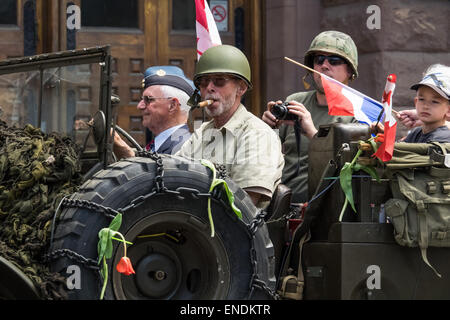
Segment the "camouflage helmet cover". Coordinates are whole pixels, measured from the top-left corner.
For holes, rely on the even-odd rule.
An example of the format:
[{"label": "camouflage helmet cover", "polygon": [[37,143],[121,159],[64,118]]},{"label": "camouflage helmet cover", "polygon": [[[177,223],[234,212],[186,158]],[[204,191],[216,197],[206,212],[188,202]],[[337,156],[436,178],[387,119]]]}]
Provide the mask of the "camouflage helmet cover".
[{"label": "camouflage helmet cover", "polygon": [[354,42],[350,36],[344,33],[337,31],[332,30],[330,31],[325,31],[316,36],[313,40],[308,50],[305,55],[304,60],[305,64],[311,68],[313,68],[313,63],[314,53],[318,51],[337,55],[345,59],[352,68],[355,78],[359,75],[357,70],[358,64],[358,55],[356,46]]},{"label": "camouflage helmet cover", "polygon": [[219,73],[232,74],[245,81],[250,90],[252,88],[251,79],[251,72],[249,63],[246,57],[242,51],[235,47],[230,45],[217,45],[209,48],[203,53],[196,65],[194,79],[194,84],[198,87],[197,83],[199,78],[203,75],[208,74],[214,74]]}]

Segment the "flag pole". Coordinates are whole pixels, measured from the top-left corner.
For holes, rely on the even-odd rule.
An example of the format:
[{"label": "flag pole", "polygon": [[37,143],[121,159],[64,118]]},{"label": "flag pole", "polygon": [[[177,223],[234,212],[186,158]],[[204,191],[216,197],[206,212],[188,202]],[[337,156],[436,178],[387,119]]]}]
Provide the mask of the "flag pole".
[{"label": "flag pole", "polygon": [[[284,59],[288,61],[304,68],[321,76],[322,78],[322,76],[331,81],[336,82],[340,82],[320,72],[309,67],[294,60],[287,57],[283,57],[286,58]],[[340,84],[344,86],[349,89],[348,90],[363,96],[367,99],[378,105],[382,106],[382,104],[378,101],[346,85],[342,83]]]},{"label": "flag pole", "polygon": [[323,74],[309,67],[294,60],[287,57],[284,57],[284,59],[290,62],[300,66],[312,72],[314,72],[320,75],[324,75]]}]

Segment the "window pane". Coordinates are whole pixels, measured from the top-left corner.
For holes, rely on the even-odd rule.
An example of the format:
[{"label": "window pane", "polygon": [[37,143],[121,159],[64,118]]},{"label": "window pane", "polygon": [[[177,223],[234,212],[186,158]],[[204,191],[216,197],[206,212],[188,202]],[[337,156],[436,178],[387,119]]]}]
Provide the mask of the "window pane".
[{"label": "window pane", "polygon": [[0,24],[18,25],[17,24],[17,5],[16,0],[3,0],[1,1],[0,12]]},{"label": "window pane", "polygon": [[177,0],[172,0],[172,30],[195,30],[195,22],[196,16],[195,5],[195,1]]},{"label": "window pane", "polygon": [[138,0],[107,0],[109,1],[101,0],[81,0],[81,25],[91,27],[106,27],[129,28],[138,28]]}]

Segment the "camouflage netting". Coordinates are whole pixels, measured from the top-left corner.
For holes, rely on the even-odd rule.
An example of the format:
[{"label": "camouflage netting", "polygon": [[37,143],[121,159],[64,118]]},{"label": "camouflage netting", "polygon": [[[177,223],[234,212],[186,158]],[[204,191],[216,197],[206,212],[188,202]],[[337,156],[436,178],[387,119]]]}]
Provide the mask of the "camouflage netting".
[{"label": "camouflage netting", "polygon": [[51,273],[44,259],[49,247],[52,221],[56,208],[63,197],[74,193],[81,182],[81,172],[78,147],[67,137],[63,137],[56,133],[46,134],[30,125],[26,125],[23,129],[8,127],[5,122],[0,120],[0,255],[11,261],[23,271],[35,284],[44,299],[65,299],[64,289],[65,281],[63,277],[56,273]]}]

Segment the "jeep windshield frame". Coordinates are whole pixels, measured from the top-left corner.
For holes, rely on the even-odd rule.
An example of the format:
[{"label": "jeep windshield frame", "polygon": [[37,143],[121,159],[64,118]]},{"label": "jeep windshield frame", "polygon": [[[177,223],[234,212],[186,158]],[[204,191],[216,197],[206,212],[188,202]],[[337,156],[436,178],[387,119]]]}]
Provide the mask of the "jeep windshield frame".
[{"label": "jeep windshield frame", "polygon": [[[111,93],[112,80],[111,75],[111,62],[110,45],[50,53],[11,59],[0,61],[0,119],[5,121],[8,125],[22,127],[26,124],[30,124],[41,129],[45,133],[56,132],[69,135],[81,148],[81,161],[83,174],[89,171],[96,171],[107,166],[112,154],[112,137],[106,133],[111,131],[112,122]],[[98,91],[98,101],[95,96]]]}]

